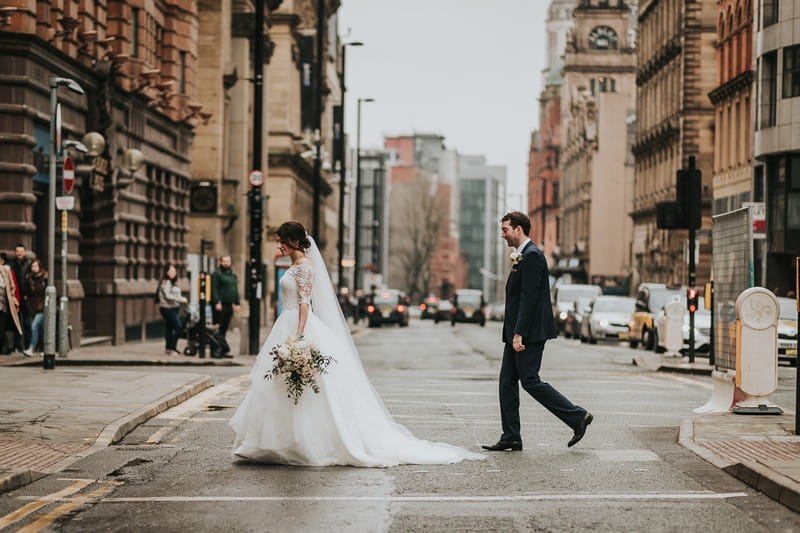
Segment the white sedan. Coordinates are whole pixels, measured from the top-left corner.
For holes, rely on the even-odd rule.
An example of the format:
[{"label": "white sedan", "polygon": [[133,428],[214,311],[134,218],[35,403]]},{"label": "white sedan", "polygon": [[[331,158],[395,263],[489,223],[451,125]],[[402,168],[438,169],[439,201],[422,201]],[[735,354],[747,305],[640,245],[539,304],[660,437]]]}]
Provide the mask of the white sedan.
[{"label": "white sedan", "polygon": [[[704,297],[699,297],[698,302],[698,309],[695,313],[694,334],[695,346],[695,350],[700,352],[709,351],[710,347],[711,313],[704,308]],[[664,342],[666,318],[664,308],[662,308],[656,316],[655,321],[656,338],[654,344],[654,350],[658,353],[662,353],[667,350]],[[683,350],[687,350],[689,346],[690,331],[689,320],[689,313],[686,309],[686,299],[683,295],[678,298],[684,308],[682,331],[683,337]]]}]

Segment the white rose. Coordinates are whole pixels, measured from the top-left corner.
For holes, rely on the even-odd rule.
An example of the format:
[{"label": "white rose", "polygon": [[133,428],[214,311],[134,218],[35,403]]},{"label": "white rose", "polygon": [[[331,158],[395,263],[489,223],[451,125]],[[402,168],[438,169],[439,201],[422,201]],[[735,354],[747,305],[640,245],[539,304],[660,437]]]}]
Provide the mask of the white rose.
[{"label": "white rose", "polygon": [[510,257],[512,264],[513,265],[515,265],[522,260],[522,255],[519,251],[515,250],[510,253]]}]

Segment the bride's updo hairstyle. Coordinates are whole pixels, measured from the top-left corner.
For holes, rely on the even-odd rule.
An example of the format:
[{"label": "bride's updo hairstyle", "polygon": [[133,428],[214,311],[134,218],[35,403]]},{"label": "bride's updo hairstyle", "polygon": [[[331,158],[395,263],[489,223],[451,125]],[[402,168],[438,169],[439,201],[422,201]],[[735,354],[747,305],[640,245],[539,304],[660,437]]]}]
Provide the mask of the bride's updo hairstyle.
[{"label": "bride's updo hairstyle", "polygon": [[277,229],[276,234],[281,241],[287,246],[296,250],[303,250],[308,249],[311,245],[305,229],[301,223],[294,221],[289,221],[284,223]]}]

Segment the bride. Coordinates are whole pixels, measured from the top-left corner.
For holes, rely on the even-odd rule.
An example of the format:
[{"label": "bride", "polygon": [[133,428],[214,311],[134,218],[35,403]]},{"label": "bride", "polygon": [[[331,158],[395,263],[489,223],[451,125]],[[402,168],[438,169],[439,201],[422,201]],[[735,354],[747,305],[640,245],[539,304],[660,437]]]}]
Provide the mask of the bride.
[{"label": "bride", "polygon": [[[280,280],[283,310],[277,319],[250,373],[251,389],[229,423],[237,433],[233,448],[234,458],[262,462],[309,466],[348,465],[366,467],[384,467],[402,464],[444,464],[485,457],[455,446],[417,439],[403,426],[395,422],[366,376],[318,248],[299,222],[285,222],[276,231],[279,252],[292,259],[292,264]],[[318,378],[320,393],[306,389],[297,404],[287,396],[286,384],[280,378],[268,380],[263,377],[272,370],[271,348],[293,336],[301,336],[334,360]]]}]

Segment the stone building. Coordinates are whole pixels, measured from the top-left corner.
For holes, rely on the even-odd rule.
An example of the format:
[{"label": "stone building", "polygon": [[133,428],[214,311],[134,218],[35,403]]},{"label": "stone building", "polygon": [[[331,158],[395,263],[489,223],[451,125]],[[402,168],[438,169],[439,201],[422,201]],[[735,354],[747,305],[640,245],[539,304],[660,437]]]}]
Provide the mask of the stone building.
[{"label": "stone building", "polygon": [[794,289],[794,258],[800,255],[800,35],[795,28],[800,27],[800,10],[794,1],[757,0],[754,22],[756,34],[755,43],[755,93],[757,101],[754,117],[753,157],[757,160],[754,175],[754,201],[766,201],[767,217],[766,286],[783,295]]},{"label": "stone building", "polygon": [[573,26],[573,11],[576,0],[551,0],[546,23],[546,51],[547,65],[542,74],[542,89],[539,96],[539,128],[531,134],[528,170],[528,213],[532,222],[531,239],[542,248],[552,268],[556,268],[552,257],[560,252],[558,241],[560,215],[559,204],[559,195],[560,177],[559,162],[561,147],[561,94],[563,57],[569,32]]},{"label": "stone building", "polygon": [[751,199],[752,177],[751,149],[752,145],[752,120],[751,95],[753,87],[752,53],[753,11],[752,2],[743,0],[723,0],[718,3],[717,36],[717,85],[708,95],[715,108],[713,176],[713,202],[712,211],[714,215],[736,209]]},{"label": "stone building", "polygon": [[[298,220],[311,230],[313,217],[314,163],[314,98],[313,87],[309,86],[308,68],[315,55],[315,37],[317,25],[316,0],[285,0],[270,16],[270,35],[272,54],[266,75],[268,118],[268,159],[269,173],[265,181],[264,191],[269,198],[266,204],[266,223],[270,231],[286,220]],[[336,246],[337,235],[338,187],[334,190],[330,183],[335,178],[330,155],[333,151],[333,106],[341,101],[339,45],[336,14],[340,4],[339,0],[324,0],[325,27],[323,74],[323,111],[321,129],[323,147],[321,191],[320,235],[315,236],[328,265],[336,265],[338,261]]]},{"label": "stone building", "polygon": [[[714,110],[707,94],[717,86],[715,50],[717,11],[714,0],[689,1],[679,0],[641,0],[639,4],[639,32],[637,88],[637,130],[634,148],[635,164],[635,185],[632,215],[634,224],[633,235],[634,281],[684,283],[688,280],[687,235],[686,230],[657,230],[656,225],[656,203],[675,200],[676,171],[688,165],[689,156],[696,156],[697,167],[703,172],[703,228],[710,228],[713,169],[713,132]],[[710,278],[710,237],[699,236],[700,254],[697,261],[697,283],[702,284]]]},{"label": "stone building", "polygon": [[[155,3],[132,0],[55,0],[48,2],[25,0],[4,11],[0,36],[0,102],[0,226],[0,248],[7,250],[19,241],[46,261],[49,136],[49,76],[69,77],[80,83],[86,94],[81,96],[62,88],[57,91],[62,108],[64,139],[80,139],[88,130],[102,134],[107,144],[98,158],[81,161],[74,193],[76,208],[68,214],[68,289],[74,345],[85,335],[107,336],[117,343],[157,333],[163,323],[152,297],[167,264],[175,264],[181,276],[185,275],[190,164],[189,158],[194,126],[207,118],[197,98],[197,2],[193,0],[165,0]],[[144,164],[132,173],[122,162],[131,149],[142,151]],[[60,280],[60,268],[50,274]]]},{"label": "stone building", "polygon": [[560,235],[560,261],[571,267],[568,272],[572,280],[617,286],[624,283],[630,272],[630,247],[632,223],[628,213],[633,195],[633,172],[628,133],[635,116],[635,84],[636,62],[635,25],[630,4],[620,1],[584,0],[573,10],[575,23],[566,47],[561,103],[561,184],[559,189],[561,214]]}]

